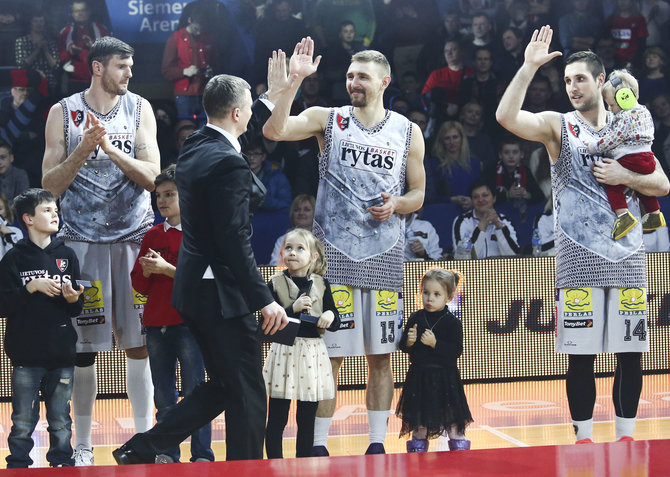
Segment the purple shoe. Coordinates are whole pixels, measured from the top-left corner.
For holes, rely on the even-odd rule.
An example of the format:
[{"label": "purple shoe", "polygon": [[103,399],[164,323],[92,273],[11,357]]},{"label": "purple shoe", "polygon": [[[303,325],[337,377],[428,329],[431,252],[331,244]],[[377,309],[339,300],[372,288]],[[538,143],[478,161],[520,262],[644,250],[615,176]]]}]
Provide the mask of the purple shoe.
[{"label": "purple shoe", "polygon": [[471,442],[470,440],[464,439],[449,439],[448,444],[450,451],[470,450]]},{"label": "purple shoe", "polygon": [[325,446],[320,445],[318,446],[313,446],[311,454],[312,457],[324,457],[329,456],[329,452]]},{"label": "purple shoe", "polygon": [[386,454],[385,449],[383,443],[371,443],[367,449],[365,453],[365,455],[381,454]]},{"label": "purple shoe", "polygon": [[407,441],[406,445],[408,453],[424,453],[428,451],[429,443],[428,439],[412,439]]}]

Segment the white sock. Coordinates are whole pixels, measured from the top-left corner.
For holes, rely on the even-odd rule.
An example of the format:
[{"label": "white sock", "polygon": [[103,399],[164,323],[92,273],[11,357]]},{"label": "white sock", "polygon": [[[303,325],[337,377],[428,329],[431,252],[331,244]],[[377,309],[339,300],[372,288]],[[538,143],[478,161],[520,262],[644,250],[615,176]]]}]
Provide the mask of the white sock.
[{"label": "white sock", "polygon": [[626,418],[615,416],[616,441],[625,436],[633,437],[633,435],[636,423],[636,417],[632,418]]},{"label": "white sock", "polygon": [[315,417],[314,434],[314,439],[313,446],[326,446],[329,432],[329,428],[331,424],[332,417]]},{"label": "white sock", "polygon": [[384,443],[388,425],[388,421],[390,414],[389,410],[380,411],[376,410],[367,410],[369,426],[369,440],[370,444],[375,443]]},{"label": "white sock", "polygon": [[588,438],[592,440],[593,428],[593,419],[587,419],[589,420],[579,421],[573,420],[573,425],[575,432],[577,441]]},{"label": "white sock", "polygon": [[132,409],[136,433],[144,432],[153,427],[153,414],[154,410],[153,401],[153,387],[148,358],[140,359],[133,359],[127,358],[127,379],[126,383],[128,396]]},{"label": "white sock", "polygon": [[97,393],[97,386],[96,369],[95,364],[87,367],[81,367],[75,366],[74,371],[74,375],[72,399],[72,408],[75,431],[74,448],[83,447],[91,449],[92,447],[91,435],[92,415]]}]

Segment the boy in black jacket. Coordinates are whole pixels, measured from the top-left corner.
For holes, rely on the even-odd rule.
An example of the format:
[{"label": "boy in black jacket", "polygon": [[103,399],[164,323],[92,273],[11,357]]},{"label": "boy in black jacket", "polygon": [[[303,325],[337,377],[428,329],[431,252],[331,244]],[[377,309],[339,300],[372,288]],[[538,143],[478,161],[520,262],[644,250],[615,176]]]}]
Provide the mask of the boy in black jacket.
[{"label": "boy in black jacket", "polygon": [[73,466],[71,439],[71,419],[69,413],[77,336],[70,318],[80,314],[83,306],[83,285],[73,288],[80,275],[78,260],[73,251],[59,240],[51,240],[51,235],[58,231],[59,219],[54,196],[49,191],[33,188],[23,192],[15,198],[14,207],[28,233],[29,239],[21,239],[0,261],[0,316],[7,316],[5,350],[13,365],[12,380],[12,427],[8,439],[9,455],[6,459],[8,468],[29,467],[33,462],[29,455],[34,443],[31,436],[39,419],[39,391],[45,400],[50,446],[46,456],[51,466]]}]

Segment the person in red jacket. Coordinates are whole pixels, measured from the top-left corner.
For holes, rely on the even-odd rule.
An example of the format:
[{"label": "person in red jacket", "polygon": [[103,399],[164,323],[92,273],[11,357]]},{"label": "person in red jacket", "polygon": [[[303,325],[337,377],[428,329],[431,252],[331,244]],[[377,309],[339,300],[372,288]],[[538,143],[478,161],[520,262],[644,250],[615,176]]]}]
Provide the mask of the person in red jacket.
[{"label": "person in red jacket", "polygon": [[213,37],[206,32],[207,19],[203,10],[195,7],[188,19],[188,25],[178,30],[168,38],[164,51],[161,68],[162,75],[168,80],[173,82],[176,107],[179,119],[190,118],[199,118],[204,120],[205,116],[202,104],[202,96],[205,85],[216,69],[214,63],[217,56]]},{"label": "person in red jacket", "polygon": [[[131,275],[133,287],[136,292],[146,296],[142,321],[145,331],[154,391],[154,400],[157,410],[156,418],[160,422],[168,410],[177,403],[177,393],[175,375],[177,359],[181,366],[182,389],[186,396],[204,379],[204,362],[198,344],[188,327],[171,304],[173,281],[182,235],[178,192],[175,180],[175,165],[171,164],[154,179],[157,205],[160,213],[166,220],[150,229],[145,236]],[[191,462],[214,461],[214,456],[211,447],[211,422],[191,434]],[[157,456],[156,462],[166,463],[179,462],[180,451],[178,446],[165,454]]]},{"label": "person in red jacket", "polygon": [[87,0],[74,0],[71,9],[73,23],[65,27],[59,32],[58,45],[59,58],[64,70],[69,74],[67,96],[83,91],[91,84],[91,73],[88,66],[88,55],[91,45],[99,38],[110,35],[108,28],[99,23],[91,21],[91,9]]}]

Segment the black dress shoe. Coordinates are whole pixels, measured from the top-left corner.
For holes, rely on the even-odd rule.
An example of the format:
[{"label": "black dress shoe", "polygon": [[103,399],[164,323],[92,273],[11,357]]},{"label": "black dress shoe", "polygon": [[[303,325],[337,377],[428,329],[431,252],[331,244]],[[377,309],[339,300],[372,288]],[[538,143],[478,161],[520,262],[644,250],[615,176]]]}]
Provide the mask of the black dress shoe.
[{"label": "black dress shoe", "polygon": [[155,462],[152,460],[144,459],[133,449],[124,444],[124,445],[117,449],[112,452],[114,458],[118,465],[145,464]]}]

